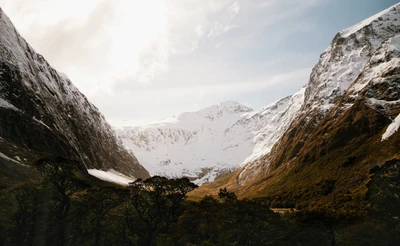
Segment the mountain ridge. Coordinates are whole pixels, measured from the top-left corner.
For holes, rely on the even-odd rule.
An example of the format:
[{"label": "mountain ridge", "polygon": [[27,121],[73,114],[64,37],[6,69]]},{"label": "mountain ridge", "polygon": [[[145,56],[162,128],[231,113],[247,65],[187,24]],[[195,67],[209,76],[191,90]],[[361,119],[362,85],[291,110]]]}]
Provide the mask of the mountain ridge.
[{"label": "mountain ridge", "polygon": [[122,173],[135,177],[149,177],[148,173],[138,162],[132,153],[125,149],[119,142],[110,126],[97,108],[86,99],[65,75],[59,73],[21,37],[5,13],[0,9],[0,119],[0,136],[1,142],[0,151],[4,155],[20,163],[32,165],[36,160],[50,156],[59,156],[78,160],[87,168],[101,169],[105,170],[113,168]]},{"label": "mountain ridge", "polygon": [[[218,157],[212,156],[202,156],[202,151],[212,151],[216,141],[221,145],[220,151],[227,151],[235,145],[223,144],[219,141],[230,127],[236,123],[241,116],[248,113],[253,109],[233,101],[227,101],[195,112],[185,112],[157,122],[152,122],[148,124],[129,127],[115,127],[117,133],[127,147],[131,148],[137,155],[139,159],[153,175],[164,175],[170,177],[187,176],[195,180],[198,174],[207,179],[217,175],[214,171],[221,169],[222,172],[230,171],[232,168],[226,160],[218,160]],[[194,166],[192,170],[184,164],[195,161]],[[208,157],[214,162],[201,165]],[[172,157],[174,153],[185,155]],[[211,146],[202,146],[202,143],[207,143]],[[235,158],[240,159],[240,155]]]},{"label": "mountain ridge", "polygon": [[[114,127],[118,135],[122,140],[127,148],[131,149],[152,175],[161,175],[169,177],[187,176],[199,184],[212,181],[219,175],[230,172],[239,166],[268,152],[274,143],[288,126],[287,119],[297,112],[304,94],[304,88],[297,93],[277,101],[259,110],[255,111],[246,106],[234,101],[226,101],[195,112],[187,112],[156,122],[152,122],[135,126]],[[275,117],[268,117],[275,114]]]},{"label": "mountain ridge", "polygon": [[[400,3],[385,10],[374,16],[375,19],[368,18],[368,22],[359,22],[366,24],[361,26],[357,24],[358,30],[351,33],[346,30],[354,30],[354,26],[343,30],[336,35],[331,44],[321,55],[319,61],[313,69],[310,76],[310,80],[306,87],[304,101],[297,116],[292,119],[291,128],[298,122],[304,125],[310,122],[315,126],[332,110],[339,106],[336,110],[344,112],[351,107],[354,101],[349,99],[346,104],[338,105],[343,96],[350,98],[356,98],[358,93],[362,88],[359,78],[365,76],[365,67],[368,67],[370,60],[382,44],[400,32],[399,9]],[[246,177],[240,180],[241,185],[252,179],[255,173],[265,173],[269,167],[264,165],[260,166],[256,160],[254,166],[250,163],[246,168],[253,170],[246,175],[244,171],[239,177]],[[300,140],[292,149],[299,150],[304,140]],[[342,33],[349,34],[344,39]],[[367,81],[362,83],[365,85],[370,77],[365,77]]]}]

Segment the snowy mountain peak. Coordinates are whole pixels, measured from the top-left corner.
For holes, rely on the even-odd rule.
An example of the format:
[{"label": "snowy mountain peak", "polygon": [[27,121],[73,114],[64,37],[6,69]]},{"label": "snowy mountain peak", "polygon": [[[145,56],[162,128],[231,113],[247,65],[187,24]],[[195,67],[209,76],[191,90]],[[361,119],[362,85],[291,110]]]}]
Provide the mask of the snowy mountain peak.
[{"label": "snowy mountain peak", "polygon": [[179,177],[184,176],[191,177],[197,184],[213,181],[216,176],[232,170],[248,161],[267,153],[287,128],[291,118],[298,112],[304,99],[304,89],[293,95],[278,101],[258,111],[254,111],[250,108],[235,101],[226,101],[195,112],[187,112],[161,121],[139,126],[125,127],[121,129],[115,128],[119,136],[127,147],[133,150],[138,159],[149,171],[153,175],[161,175],[171,177]]},{"label": "snowy mountain peak", "polygon": [[213,121],[224,116],[224,115],[228,115],[241,114],[253,111],[253,109],[237,102],[233,101],[226,101],[219,104],[213,105],[211,106],[198,111],[192,112],[187,112],[180,114],[176,117],[179,121],[183,121],[192,119],[193,118],[203,118],[207,120]]},{"label": "snowy mountain peak", "polygon": [[391,23],[398,21],[397,16],[400,10],[400,3],[398,3],[394,5],[358,23],[357,24],[345,29],[340,32],[340,36],[344,38],[346,38],[356,33],[363,28],[370,26],[373,22],[377,23],[379,22],[381,26],[390,26],[390,22]]},{"label": "snowy mountain peak", "polygon": [[249,129],[244,126],[234,130],[233,126],[239,122],[242,117],[245,117],[254,110],[235,101],[227,101],[195,112],[186,112],[160,121],[147,124],[121,128],[115,127],[117,133],[127,147],[133,150],[141,163],[145,165],[152,175],[161,175],[171,177],[178,177],[185,176],[193,178],[198,183],[212,181],[216,175],[230,170],[242,162],[252,152],[250,147],[244,150],[238,146],[252,141],[252,135]]},{"label": "snowy mountain peak", "polygon": [[[288,126],[284,131],[284,135],[280,134],[272,147],[268,153],[260,158],[250,160],[238,177],[240,184],[250,183],[256,179],[257,175],[262,177],[269,171],[286,164],[292,167],[293,163],[319,159],[320,157],[312,156],[316,153],[328,153],[327,146],[332,149],[346,145],[346,136],[350,139],[357,139],[357,134],[363,134],[367,135],[379,130],[385,123],[384,117],[380,118],[377,124],[367,122],[374,122],[375,118],[364,113],[362,126],[369,126],[364,129],[356,129],[356,125],[352,120],[356,118],[356,114],[367,108],[371,109],[371,115],[375,115],[375,111],[393,121],[381,138],[384,141],[398,130],[399,100],[399,69],[400,65],[399,52],[400,41],[398,37],[400,32],[400,3],[380,13],[338,33],[334,38],[331,44],[320,57],[319,61],[313,69],[308,83],[304,89],[304,95],[298,94],[297,97],[300,101],[303,96],[303,104],[298,112],[294,107],[291,116],[286,120]],[[350,127],[347,123],[337,120],[343,115],[348,115],[345,119],[350,120]],[[265,134],[268,138],[279,130]],[[262,150],[268,147],[261,145]],[[337,124],[337,129],[331,125]],[[316,145],[314,141],[321,141]]]},{"label": "snowy mountain peak", "polygon": [[307,111],[311,108],[326,112],[332,108],[349,87],[362,73],[363,68],[367,65],[370,59],[378,48],[387,40],[400,32],[400,4],[397,4],[368,19],[361,22],[356,25],[342,31],[337,34],[328,48],[320,57],[319,61],[312,71],[305,93],[305,103],[302,109],[303,113]]},{"label": "snowy mountain peak", "polygon": [[220,107],[218,108],[224,108],[232,112],[248,112],[253,111],[253,109],[247,106],[235,101],[229,100],[227,101],[222,102],[216,106]]}]

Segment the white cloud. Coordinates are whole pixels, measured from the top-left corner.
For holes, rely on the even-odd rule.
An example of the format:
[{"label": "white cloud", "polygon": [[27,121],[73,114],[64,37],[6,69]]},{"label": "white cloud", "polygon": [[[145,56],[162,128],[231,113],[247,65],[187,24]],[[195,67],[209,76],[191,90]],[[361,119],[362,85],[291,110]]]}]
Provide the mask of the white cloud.
[{"label": "white cloud", "polygon": [[[50,64],[67,74],[76,85],[107,115],[117,115],[126,117],[155,118],[157,109],[167,107],[170,111],[178,112],[185,109],[188,104],[193,105],[193,100],[198,100],[199,105],[224,97],[233,97],[245,93],[250,93],[265,89],[280,83],[288,83],[297,76],[304,77],[296,72],[284,75],[270,76],[270,70],[261,75],[253,67],[262,65],[246,66],[236,66],[235,61],[227,60],[224,55],[233,54],[248,45],[249,36],[260,33],[265,27],[299,15],[317,4],[319,0],[289,0],[283,1],[267,0],[242,1],[228,0],[149,0],[145,1],[119,0],[34,0],[0,0],[0,4],[20,32],[37,51],[43,54]],[[306,25],[295,25],[291,31]],[[133,109],[132,105],[139,105],[144,108]],[[203,51],[208,49],[213,49],[210,54]]]},{"label": "white cloud", "polygon": [[25,0],[15,0],[9,1],[5,0],[3,7],[10,16],[24,37],[58,69],[68,74],[72,81],[87,93],[96,93],[96,88],[112,89],[116,81],[129,77],[134,81],[149,81],[167,69],[169,52],[168,27],[168,16],[166,2],[162,0],[136,1],[120,0],[58,1],[41,0],[37,2]]},{"label": "white cloud", "polygon": [[200,24],[196,27],[196,33],[198,37],[202,37],[203,36],[205,31],[204,30],[203,26]]},{"label": "white cloud", "polygon": [[[149,88],[133,91],[125,91],[123,96],[113,97],[113,105],[106,105],[101,94],[94,101],[103,107],[108,107],[115,112],[114,118],[119,118],[123,117],[123,111],[117,112],[119,108],[128,105],[135,109],[135,112],[142,115],[141,119],[147,118],[155,120],[168,117],[181,112],[198,110],[211,104],[218,103],[224,100],[231,99],[243,94],[250,94],[262,91],[273,91],[278,88],[284,88],[289,91],[291,91],[281,96],[285,96],[295,92],[299,89],[306,83],[310,72],[310,68],[304,68],[293,71],[269,76],[265,76],[243,81],[233,81],[229,83],[219,83],[201,84],[164,88]],[[153,113],[156,113],[157,117],[151,117]],[[279,99],[275,97],[273,100]]]},{"label": "white cloud", "polygon": [[[0,0],[2,5],[24,37],[58,69],[64,72],[89,96],[99,90],[105,90],[112,91],[119,81],[132,81],[130,83],[149,82],[158,77],[168,70],[170,57],[174,55],[188,55],[198,48],[199,43],[206,33],[209,38],[218,36],[240,26],[232,23],[230,19],[239,13],[241,6],[238,1],[226,0],[215,1],[211,0],[182,0],[178,1],[166,0],[133,1],[127,0],[88,0],[84,1],[76,0],[65,1],[45,0],[32,1],[28,0]],[[268,1],[271,12],[279,9],[282,4],[277,1]],[[216,41],[215,47],[223,46],[223,40]],[[227,8],[229,13],[224,14]]]},{"label": "white cloud", "polygon": [[240,26],[236,25],[232,25],[224,26],[219,23],[215,22],[213,27],[211,29],[208,35],[206,36],[211,37],[213,37],[218,36],[229,31],[230,30],[234,28],[238,28]]},{"label": "white cloud", "polygon": [[240,6],[238,2],[237,1],[233,3],[229,8],[231,18],[232,18],[236,15],[237,15],[240,9]]}]

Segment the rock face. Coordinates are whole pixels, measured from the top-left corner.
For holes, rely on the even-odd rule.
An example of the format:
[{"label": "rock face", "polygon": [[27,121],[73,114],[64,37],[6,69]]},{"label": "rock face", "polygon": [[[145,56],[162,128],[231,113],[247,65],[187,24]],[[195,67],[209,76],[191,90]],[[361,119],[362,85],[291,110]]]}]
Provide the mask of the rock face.
[{"label": "rock face", "polygon": [[130,176],[138,178],[144,178],[149,176],[148,172],[140,165],[132,153],[125,149],[116,138],[115,133],[96,107],[89,102],[86,98],[71,82],[68,78],[51,67],[41,55],[36,53],[18,33],[6,15],[0,9],[0,158],[7,158],[21,164],[31,164],[39,158],[47,156],[60,156],[78,160],[88,168],[105,170],[112,169]]}]

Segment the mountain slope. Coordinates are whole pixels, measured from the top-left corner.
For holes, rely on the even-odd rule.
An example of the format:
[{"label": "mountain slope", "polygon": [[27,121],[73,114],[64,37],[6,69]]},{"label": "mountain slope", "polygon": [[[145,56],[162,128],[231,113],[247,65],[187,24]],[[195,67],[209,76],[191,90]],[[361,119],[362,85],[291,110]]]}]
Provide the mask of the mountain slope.
[{"label": "mountain slope", "polygon": [[114,132],[96,107],[89,102],[83,94],[78,91],[67,77],[53,69],[42,56],[36,53],[18,33],[6,15],[0,9],[0,151],[2,159],[10,159],[22,165],[34,163],[37,159],[49,156],[59,156],[78,160],[87,168],[101,169],[105,170],[112,169],[133,177],[149,177],[148,173],[138,162],[132,153],[123,148],[117,139]]},{"label": "mountain slope", "polygon": [[[298,154],[305,142],[309,137],[310,132],[316,130],[319,123],[334,110],[336,117],[349,110],[362,95],[362,90],[366,89],[367,85],[380,76],[383,82],[378,86],[388,86],[388,74],[386,70],[396,66],[397,61],[396,50],[396,36],[400,31],[399,6],[394,6],[354,26],[344,30],[336,35],[330,46],[321,56],[318,64],[314,67],[305,90],[304,102],[298,116],[292,119],[290,129],[285,133],[286,137],[279,141],[275,147],[274,154],[270,161],[265,162],[261,165],[257,162],[249,164],[241,175],[241,183],[245,183],[259,173],[263,173],[271,166],[278,166],[288,161]],[[387,91],[381,94],[396,95],[397,86],[392,86],[391,91]],[[296,137],[296,131],[302,132],[302,136]],[[391,112],[387,117],[395,117]],[[391,72],[396,75],[396,70]]]},{"label": "mountain slope", "polygon": [[241,197],[268,197],[274,207],[295,207],[316,210],[325,209],[349,216],[355,216],[366,211],[368,204],[365,199],[374,167],[382,165],[400,157],[400,137],[399,133],[400,95],[400,3],[360,23],[337,34],[330,46],[321,56],[319,61],[312,71],[309,82],[305,87],[304,100],[300,109],[290,121],[289,126],[282,136],[274,145],[269,153],[247,164],[242,168],[197,190],[194,196],[217,191],[220,188],[227,186],[235,190]]}]

